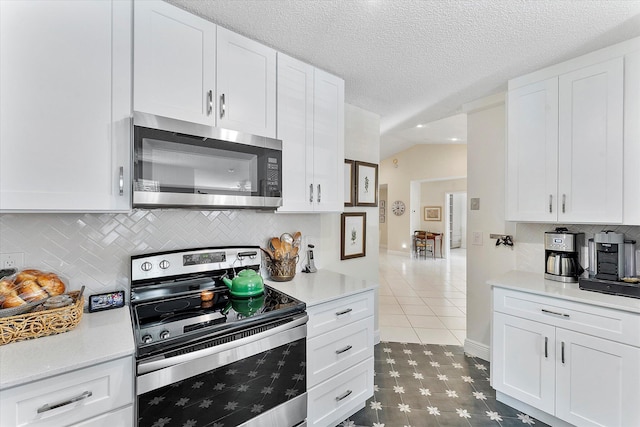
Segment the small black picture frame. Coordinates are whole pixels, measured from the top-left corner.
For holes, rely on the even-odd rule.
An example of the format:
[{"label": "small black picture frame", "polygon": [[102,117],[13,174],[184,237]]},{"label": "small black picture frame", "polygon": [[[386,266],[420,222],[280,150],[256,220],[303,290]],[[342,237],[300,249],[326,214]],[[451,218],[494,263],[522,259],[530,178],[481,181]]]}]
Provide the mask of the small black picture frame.
[{"label": "small black picture frame", "polygon": [[89,303],[88,308],[89,312],[93,312],[106,310],[110,309],[123,307],[125,302],[124,291],[120,290],[122,291],[117,291],[99,294],[94,294],[89,297]]}]

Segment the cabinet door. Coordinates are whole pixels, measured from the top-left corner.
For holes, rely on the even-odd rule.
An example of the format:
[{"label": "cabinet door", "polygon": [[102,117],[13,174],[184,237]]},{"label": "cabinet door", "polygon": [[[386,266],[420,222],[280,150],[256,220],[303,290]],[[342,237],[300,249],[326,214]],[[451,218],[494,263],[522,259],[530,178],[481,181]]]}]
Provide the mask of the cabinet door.
[{"label": "cabinet door", "polygon": [[219,127],[274,138],[276,134],[276,51],[268,47],[218,26],[217,33],[217,92],[219,104]]},{"label": "cabinet door", "polygon": [[313,197],[316,204],[316,211],[342,211],[344,206],[344,175],[343,171],[344,159],[344,81],[321,70],[316,69],[314,77],[314,111],[313,130],[314,140],[313,149],[314,179],[313,184],[314,192]]},{"label": "cabinet door", "polygon": [[0,1],[0,93],[0,209],[7,211],[117,211],[130,209],[129,173],[130,153],[131,79],[131,17],[132,6],[130,1],[68,1],[42,2]]},{"label": "cabinet door", "polygon": [[134,110],[202,124],[215,125],[214,93],[215,89],[215,51],[216,25],[212,23],[166,3],[159,1],[135,1],[134,99]]},{"label": "cabinet door", "polygon": [[295,211],[300,212],[313,211],[314,204],[310,198],[310,187],[313,183],[313,104],[314,68],[309,65],[278,52],[278,91],[277,138],[283,140],[283,190],[283,204],[278,212]]},{"label": "cabinet door", "polygon": [[558,155],[558,81],[556,77],[509,91],[507,100],[508,104],[507,178],[506,207],[507,220],[522,221],[555,221],[557,217],[556,207]]},{"label": "cabinet door", "polygon": [[626,345],[558,328],[556,334],[556,358],[557,362],[556,375],[556,416],[570,423],[581,426],[640,426],[640,349]]},{"label": "cabinet door", "polygon": [[622,223],[623,161],[623,58],[618,58],[562,75],[559,79],[559,173],[558,195],[560,206],[558,217],[559,222],[575,222]]},{"label": "cabinet door", "polygon": [[494,313],[493,319],[492,356],[491,371],[492,385],[496,390],[553,415],[555,408],[554,386],[555,382],[555,327],[500,313]]}]

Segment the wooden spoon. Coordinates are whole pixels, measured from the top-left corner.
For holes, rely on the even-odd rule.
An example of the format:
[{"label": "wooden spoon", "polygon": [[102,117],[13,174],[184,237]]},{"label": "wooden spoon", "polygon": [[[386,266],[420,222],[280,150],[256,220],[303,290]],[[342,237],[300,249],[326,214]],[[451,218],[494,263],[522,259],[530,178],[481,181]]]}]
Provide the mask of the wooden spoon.
[{"label": "wooden spoon", "polygon": [[277,237],[273,237],[270,241],[270,248],[274,254],[281,248],[281,242],[279,238]]},{"label": "wooden spoon", "polygon": [[301,232],[297,231],[296,231],[293,236],[293,246],[295,247],[299,247],[301,242]]}]

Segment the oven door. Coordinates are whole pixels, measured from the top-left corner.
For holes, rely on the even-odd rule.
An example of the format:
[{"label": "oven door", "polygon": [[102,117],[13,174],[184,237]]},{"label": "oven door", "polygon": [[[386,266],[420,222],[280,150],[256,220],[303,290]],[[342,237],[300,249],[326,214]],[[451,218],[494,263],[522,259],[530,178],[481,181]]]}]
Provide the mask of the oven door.
[{"label": "oven door", "polygon": [[281,164],[282,160],[281,141],[268,138],[199,125],[190,124],[166,118],[136,113],[134,117],[134,156],[133,207],[179,206],[184,207],[218,207],[275,208],[281,206]]},{"label": "oven door", "polygon": [[307,404],[306,387],[306,330],[307,314],[302,314],[286,324],[265,330],[262,325],[208,342],[204,341],[160,356],[138,361],[136,386],[138,427],[162,426],[166,427],[201,426],[293,426],[304,425]]}]

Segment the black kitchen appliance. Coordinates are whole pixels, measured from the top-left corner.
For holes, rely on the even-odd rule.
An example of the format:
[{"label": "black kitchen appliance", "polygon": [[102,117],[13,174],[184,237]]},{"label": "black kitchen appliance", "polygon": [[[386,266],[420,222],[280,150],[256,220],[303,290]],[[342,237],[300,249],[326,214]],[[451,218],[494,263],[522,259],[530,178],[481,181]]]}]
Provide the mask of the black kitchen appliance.
[{"label": "black kitchen appliance", "polygon": [[626,239],[624,234],[606,230],[595,234],[592,245],[590,240],[590,252],[589,257],[592,261],[592,265],[589,270],[589,274],[579,278],[579,285],[580,289],[636,298],[640,298],[640,280],[637,276],[635,241]]},{"label": "black kitchen appliance", "polygon": [[306,390],[306,307],[304,303],[265,285],[264,293],[247,298],[233,298],[223,280],[246,268],[260,272],[259,246],[217,247],[163,252],[131,257],[131,308],[136,347],[136,405],[138,427],[161,425],[167,427],[189,425],[259,426],[271,425],[286,426],[305,425],[307,401]]},{"label": "black kitchen appliance", "polygon": [[556,281],[565,282],[577,282],[580,274],[584,271],[580,263],[580,253],[584,244],[584,233],[575,233],[569,232],[567,228],[559,227],[553,231],[545,233],[545,278]]}]

